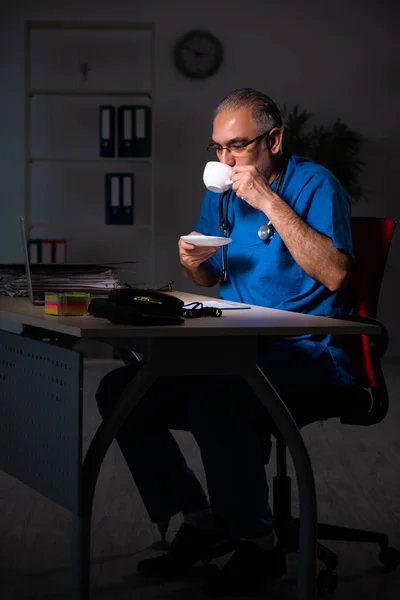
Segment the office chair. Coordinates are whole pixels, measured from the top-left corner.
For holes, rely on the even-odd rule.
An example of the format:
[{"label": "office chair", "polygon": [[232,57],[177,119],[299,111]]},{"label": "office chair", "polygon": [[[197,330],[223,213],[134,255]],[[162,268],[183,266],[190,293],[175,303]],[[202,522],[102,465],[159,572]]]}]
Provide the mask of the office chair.
[{"label": "office chair", "polygon": [[[338,417],[342,424],[367,426],[379,423],[385,416],[389,407],[388,394],[380,362],[387,348],[388,338],[386,329],[380,322],[381,334],[370,339],[365,334],[359,337],[351,336],[355,372],[357,377],[357,385],[303,388],[291,398],[283,398],[299,428],[315,422]],[[349,285],[356,311],[355,315],[338,318],[343,319],[376,323],[377,308],[383,275],[390,246],[396,225],[394,220],[370,217],[352,217],[353,246],[356,260]],[[266,423],[259,424],[260,435],[271,431],[276,440],[276,473],[273,482],[274,529],[286,552],[298,551],[299,547],[299,519],[293,518],[291,510],[291,479],[287,473],[287,449],[282,437],[268,418]],[[379,561],[389,570],[395,569],[400,563],[400,552],[388,545],[387,534],[319,523],[317,529],[317,539],[365,542],[380,544]],[[338,584],[336,570],[339,556],[318,542],[317,547],[317,558],[327,567],[319,572],[316,583],[319,594],[334,593]],[[157,525],[162,538],[153,545],[154,550],[167,550],[169,545],[166,539],[169,521]],[[272,445],[269,436],[265,446],[265,463],[269,463]],[[177,422],[172,429],[185,429]]]},{"label": "office chair", "polygon": [[[385,416],[389,408],[388,394],[380,362],[387,348],[388,338],[386,329],[382,325],[382,335],[372,340],[365,335],[355,338],[353,348],[354,366],[357,377],[357,385],[315,388],[302,391],[304,402],[298,397],[291,402],[289,398],[287,403],[300,429],[308,424],[333,418],[340,418],[341,423],[350,425],[369,426],[380,422]],[[349,285],[357,314],[344,319],[376,323],[377,306],[386,262],[396,223],[391,219],[368,217],[352,217],[353,246],[356,260]],[[287,552],[298,550],[299,519],[293,518],[291,512],[291,480],[287,473],[287,448],[279,433],[272,431],[276,441],[276,475],[273,480],[274,527],[277,534]],[[317,540],[334,540],[378,543],[380,548],[378,559],[389,570],[394,570],[400,563],[400,552],[388,546],[388,538],[386,534],[318,523]],[[334,592],[337,586],[337,575],[335,571],[339,556],[318,542],[317,547],[317,558],[323,562],[326,568],[318,573],[317,588],[320,595]],[[304,404],[308,407],[305,415]]]}]

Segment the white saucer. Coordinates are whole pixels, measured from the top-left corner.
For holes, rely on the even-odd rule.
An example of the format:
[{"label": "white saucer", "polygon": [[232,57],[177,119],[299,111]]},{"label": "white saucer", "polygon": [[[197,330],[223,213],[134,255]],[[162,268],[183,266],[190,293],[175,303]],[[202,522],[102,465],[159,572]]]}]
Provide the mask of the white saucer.
[{"label": "white saucer", "polygon": [[181,236],[181,239],[186,242],[190,243],[197,246],[212,246],[216,247],[219,246],[223,246],[230,243],[232,240],[231,238],[215,236],[195,235],[187,235],[185,236]]}]

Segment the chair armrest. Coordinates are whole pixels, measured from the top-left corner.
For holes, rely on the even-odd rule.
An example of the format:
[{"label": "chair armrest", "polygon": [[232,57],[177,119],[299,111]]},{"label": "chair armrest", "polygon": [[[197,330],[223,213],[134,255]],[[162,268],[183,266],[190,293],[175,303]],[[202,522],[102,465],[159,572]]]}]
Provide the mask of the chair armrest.
[{"label": "chair armrest", "polygon": [[371,352],[379,359],[383,357],[387,349],[389,341],[388,331],[382,322],[376,319],[370,317],[355,315],[320,315],[322,316],[326,316],[330,318],[362,323],[377,325],[381,328],[379,334],[362,334],[367,336],[370,340],[370,344]]},{"label": "chair armrest", "polygon": [[377,334],[360,334],[368,337],[370,353],[376,385],[370,388],[372,399],[371,407],[363,414],[353,414],[343,415],[340,422],[347,424],[363,425],[367,426],[378,423],[386,416],[389,406],[389,401],[387,388],[381,365],[381,359],[387,350],[389,339],[387,330],[383,323],[376,319],[370,317],[354,315],[324,315],[333,318],[355,322],[372,324],[380,326],[380,332]]}]

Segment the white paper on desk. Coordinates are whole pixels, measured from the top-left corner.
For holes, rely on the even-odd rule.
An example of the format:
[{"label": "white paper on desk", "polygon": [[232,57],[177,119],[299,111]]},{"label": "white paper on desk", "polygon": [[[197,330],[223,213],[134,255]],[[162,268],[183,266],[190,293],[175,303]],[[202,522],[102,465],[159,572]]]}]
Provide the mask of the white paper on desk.
[{"label": "white paper on desk", "polygon": [[202,302],[203,306],[204,307],[208,307],[215,308],[223,310],[235,310],[250,309],[251,307],[247,305],[241,304],[235,304],[233,303],[216,300],[214,301],[208,301]]}]

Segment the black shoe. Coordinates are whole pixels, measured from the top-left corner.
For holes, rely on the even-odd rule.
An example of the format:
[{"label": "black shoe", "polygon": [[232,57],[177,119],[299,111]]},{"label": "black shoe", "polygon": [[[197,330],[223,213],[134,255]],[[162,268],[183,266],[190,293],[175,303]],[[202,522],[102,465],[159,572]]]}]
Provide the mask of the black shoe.
[{"label": "black shoe", "polygon": [[282,548],[279,544],[272,550],[263,550],[253,542],[241,542],[232,556],[221,570],[211,576],[203,586],[203,590],[207,595],[215,597],[234,596],[243,596],[247,597],[256,595],[262,590],[266,582],[271,582],[286,574],[286,556]]},{"label": "black shoe", "polygon": [[182,575],[199,560],[205,563],[209,562],[213,558],[227,554],[235,548],[233,540],[229,540],[226,535],[220,532],[200,529],[190,525],[183,524],[176,535],[167,553],[160,556],[143,560],[138,564],[137,569],[141,574],[156,576],[170,577]]}]

